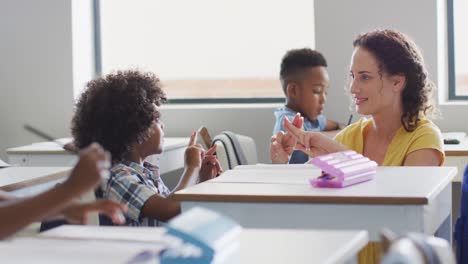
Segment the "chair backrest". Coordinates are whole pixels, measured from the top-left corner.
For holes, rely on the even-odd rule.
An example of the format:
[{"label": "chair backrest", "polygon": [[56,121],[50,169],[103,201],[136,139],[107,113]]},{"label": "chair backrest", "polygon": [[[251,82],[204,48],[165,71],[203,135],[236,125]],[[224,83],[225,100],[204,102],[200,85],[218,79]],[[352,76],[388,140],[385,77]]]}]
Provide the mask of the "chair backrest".
[{"label": "chair backrest", "polygon": [[392,234],[390,239],[384,234],[382,234],[382,245],[384,252],[384,254],[380,263],[383,264],[396,264],[394,263],[405,264],[455,264],[455,259],[450,244],[444,239],[417,233],[409,233],[400,237],[396,237]]},{"label": "chair backrest", "polygon": [[468,263],[468,224],[467,220],[468,214],[468,164],[465,168],[461,186],[461,193],[460,212],[459,216],[456,221],[454,231],[454,239],[456,243],[456,255],[458,263]]},{"label": "chair backrest", "polygon": [[212,145],[215,144],[217,145],[217,149],[216,154],[222,168],[224,170],[232,169],[238,165],[257,164],[257,154],[255,141],[250,137],[244,135],[240,135],[229,131],[225,131],[213,137]]},{"label": "chair backrest", "polygon": [[234,133],[235,132],[225,131],[217,135],[213,139],[210,135],[206,127],[202,126],[198,129],[198,143],[207,149],[216,144],[217,146],[216,156],[221,166],[224,171],[231,169],[238,165],[257,164],[257,153],[255,141],[250,137]]}]

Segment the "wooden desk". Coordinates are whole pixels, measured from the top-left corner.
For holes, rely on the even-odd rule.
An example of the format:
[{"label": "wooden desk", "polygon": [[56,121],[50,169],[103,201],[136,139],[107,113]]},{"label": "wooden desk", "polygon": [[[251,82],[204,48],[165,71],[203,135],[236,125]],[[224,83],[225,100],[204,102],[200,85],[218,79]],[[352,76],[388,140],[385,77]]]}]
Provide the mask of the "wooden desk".
[{"label": "wooden desk", "polygon": [[0,169],[0,189],[9,192],[18,196],[28,196],[37,194],[46,190],[65,179],[68,175],[71,169],[70,167],[9,167]]},{"label": "wooden desk", "polygon": [[458,168],[458,173],[454,180],[456,182],[461,182],[465,166],[468,164],[468,137],[465,137],[460,144],[444,144],[444,150],[446,157],[445,166],[454,166]]},{"label": "wooden desk", "polygon": [[[463,138],[459,144],[444,144],[444,149],[446,157],[444,166],[453,166],[458,168],[458,172],[452,183],[452,198],[453,202],[452,207],[453,214],[452,221],[454,225],[459,215],[460,208],[461,194],[461,187],[462,179],[465,167],[468,163],[468,137]],[[445,138],[446,133],[443,133]]]},{"label": "wooden desk", "polygon": [[[244,229],[241,234],[239,251],[234,256],[236,260],[230,260],[229,263],[267,263],[274,264],[293,263],[297,264],[308,263],[354,263],[357,253],[368,243],[368,236],[366,231],[344,231],[290,230],[254,229]],[[58,246],[72,248],[74,243],[84,241],[90,245],[89,252],[83,252],[82,256],[86,259],[79,258],[75,260],[68,255],[66,263],[105,263],[111,263],[108,259],[115,255],[123,252],[108,253],[108,258],[103,253],[101,259],[90,259],[91,262],[87,262],[91,252],[104,250],[108,251],[108,247],[97,247],[92,245],[107,238],[107,243],[112,243],[111,240],[129,245],[126,251],[136,245],[129,242],[145,242],[146,247],[155,247],[164,232],[163,228],[105,227],[83,226],[71,226],[67,225],[56,228],[44,233],[39,237],[60,238],[69,240],[60,240],[63,244],[57,243]],[[20,259],[24,261],[42,259],[50,261],[60,261],[61,256],[56,254],[56,247],[43,247],[39,239],[34,247],[37,254],[31,255],[27,249],[28,254],[24,254],[25,248],[16,247],[5,242],[0,243],[0,260],[3,258],[16,261]],[[122,263],[126,261],[124,257],[117,262],[112,263]]]},{"label": "wooden desk", "polygon": [[[66,151],[59,144],[52,142],[41,142],[19,147],[7,149],[6,153],[7,153],[10,164],[16,164],[22,166],[74,166],[77,161],[77,155]],[[183,168],[184,164],[184,153],[189,139],[182,137],[168,137],[164,139],[164,153],[157,155],[153,155],[147,158],[147,160],[160,166],[160,170],[161,174],[167,173],[177,169]],[[72,139],[61,139],[61,142],[70,142]]]},{"label": "wooden desk", "polygon": [[308,182],[309,179],[318,176],[320,172],[312,166],[308,169],[275,169],[274,165],[270,165],[271,169],[252,169],[228,171],[216,179],[190,187],[175,193],[173,198],[182,202],[183,212],[195,206],[201,206],[217,211],[234,219],[241,225],[248,228],[292,228],[315,229],[363,229],[369,231],[370,241],[379,241],[378,233],[383,227],[387,227],[398,233],[403,233],[411,231],[437,235],[451,241],[451,182],[458,169],[451,167],[378,167],[375,180],[340,189],[313,188]]}]

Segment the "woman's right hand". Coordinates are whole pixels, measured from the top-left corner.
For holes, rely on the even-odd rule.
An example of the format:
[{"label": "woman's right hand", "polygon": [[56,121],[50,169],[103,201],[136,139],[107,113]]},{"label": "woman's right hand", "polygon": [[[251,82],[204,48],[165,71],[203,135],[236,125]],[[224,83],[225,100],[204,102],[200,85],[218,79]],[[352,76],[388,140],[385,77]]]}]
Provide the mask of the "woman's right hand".
[{"label": "woman's right hand", "polygon": [[[283,131],[279,131],[276,135],[272,136],[270,146],[270,158],[273,164],[284,164],[288,162],[292,154],[297,143],[296,138],[289,133],[284,133]],[[293,125],[299,129],[302,129],[303,124],[304,120],[298,112],[295,116],[292,122]]]},{"label": "woman's right hand", "polygon": [[304,152],[308,155],[312,157],[336,152],[346,150],[344,146],[332,139],[319,132],[315,132],[305,131],[296,127],[294,123],[285,118],[284,121],[284,125],[285,129],[291,136],[295,138],[296,142],[295,148]]}]

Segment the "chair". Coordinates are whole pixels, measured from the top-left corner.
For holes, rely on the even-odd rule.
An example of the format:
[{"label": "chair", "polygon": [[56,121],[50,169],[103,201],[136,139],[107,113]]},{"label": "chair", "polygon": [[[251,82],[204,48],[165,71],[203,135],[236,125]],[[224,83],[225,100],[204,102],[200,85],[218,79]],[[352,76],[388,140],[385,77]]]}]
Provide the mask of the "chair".
[{"label": "chair", "polygon": [[388,230],[384,230],[381,235],[382,237],[382,246],[384,254],[380,263],[383,264],[396,264],[394,263],[405,264],[421,263],[430,264],[455,264],[455,259],[450,244],[444,239],[417,233],[409,233],[403,236],[397,236]]},{"label": "chair", "polygon": [[240,165],[257,164],[257,154],[255,141],[250,137],[238,134],[228,131],[224,131],[212,138],[205,127],[201,127],[198,131],[202,145],[207,149],[215,144],[217,145],[216,156],[223,170],[233,169],[235,166]]},{"label": "chair", "polygon": [[466,166],[464,172],[461,188],[462,188],[461,193],[460,214],[456,221],[454,231],[454,238],[456,245],[456,255],[458,263],[468,263],[468,224],[467,220],[468,214],[468,166]]}]

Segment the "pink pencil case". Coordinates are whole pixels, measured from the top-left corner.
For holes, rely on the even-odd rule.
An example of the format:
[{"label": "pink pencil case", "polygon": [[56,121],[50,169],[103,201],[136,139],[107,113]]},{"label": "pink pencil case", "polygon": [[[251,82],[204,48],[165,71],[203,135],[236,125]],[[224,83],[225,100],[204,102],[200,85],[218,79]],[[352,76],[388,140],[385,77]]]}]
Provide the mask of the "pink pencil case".
[{"label": "pink pencil case", "polygon": [[378,165],[377,163],[352,150],[345,151],[339,152],[315,157],[309,162],[322,170],[322,175],[309,181],[315,187],[341,188],[344,187],[373,179]]}]

